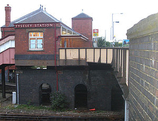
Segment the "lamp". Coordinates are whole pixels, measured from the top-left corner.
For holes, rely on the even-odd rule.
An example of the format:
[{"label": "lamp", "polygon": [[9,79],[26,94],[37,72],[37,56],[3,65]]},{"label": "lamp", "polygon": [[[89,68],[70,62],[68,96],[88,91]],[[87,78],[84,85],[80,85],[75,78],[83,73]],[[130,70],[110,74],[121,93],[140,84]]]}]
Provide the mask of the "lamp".
[{"label": "lamp", "polygon": [[119,21],[113,21],[113,15],[116,14],[124,14],[122,13],[112,13],[112,27],[111,36],[111,40],[115,39],[114,38],[114,23],[119,23]]}]

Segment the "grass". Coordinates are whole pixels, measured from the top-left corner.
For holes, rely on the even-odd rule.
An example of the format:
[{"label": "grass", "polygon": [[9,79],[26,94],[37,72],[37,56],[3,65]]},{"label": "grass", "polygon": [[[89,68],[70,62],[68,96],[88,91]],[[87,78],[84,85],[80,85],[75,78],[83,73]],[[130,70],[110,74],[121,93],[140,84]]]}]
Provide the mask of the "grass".
[{"label": "grass", "polygon": [[5,107],[2,108],[7,109],[17,109],[30,110],[38,110],[42,109],[47,110],[51,110],[51,108],[50,107],[42,106],[37,106],[24,104],[20,104],[22,105],[9,105]]},{"label": "grass", "polygon": [[85,112],[89,113],[87,112],[93,113],[97,113],[95,114],[100,113],[104,113],[107,111],[99,110],[94,111],[84,110],[79,110],[81,109],[75,110],[68,109],[58,110],[53,109],[49,106],[37,106],[25,104],[21,104],[19,105],[9,105],[5,107],[2,108],[5,109],[15,110],[13,109],[17,110],[15,109],[19,110],[17,109],[24,110],[29,110],[27,111],[31,110],[29,111],[34,110],[48,110],[56,112],[56,111],[59,112],[68,112],[66,111],[71,112],[72,111],[74,113],[83,112]]},{"label": "grass", "polygon": [[32,110],[45,109],[50,109],[50,107],[41,106],[27,105],[19,105],[15,108],[19,109],[23,109]]}]

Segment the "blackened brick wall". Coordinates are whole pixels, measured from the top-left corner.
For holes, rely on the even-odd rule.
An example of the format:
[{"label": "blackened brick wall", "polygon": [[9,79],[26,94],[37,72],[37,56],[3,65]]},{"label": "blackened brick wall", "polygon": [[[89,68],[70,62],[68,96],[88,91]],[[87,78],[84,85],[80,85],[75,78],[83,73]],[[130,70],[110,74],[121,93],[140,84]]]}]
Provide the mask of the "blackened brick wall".
[{"label": "blackened brick wall", "polygon": [[91,108],[96,106],[96,104],[99,109],[111,110],[111,94],[112,84],[113,84],[112,82],[114,78],[113,79],[111,73],[108,73],[108,71],[104,72],[106,71],[100,70],[90,70],[90,93],[91,91],[89,98],[89,103],[92,107]]},{"label": "blackened brick wall", "polygon": [[26,104],[30,102],[32,104],[38,105],[40,104],[39,93],[41,84],[46,83],[48,83],[51,87],[53,93],[56,89],[56,77],[55,70],[38,70],[26,69],[22,69],[21,72],[23,72],[19,74],[19,81],[20,97],[20,104]]},{"label": "blackened brick wall", "polygon": [[142,120],[148,121],[152,120],[153,121],[157,121],[158,119],[158,38],[157,17],[157,13],[146,18],[138,23],[132,28],[128,30],[127,35],[130,40],[130,49],[129,47],[130,53],[130,57],[129,61],[130,66],[129,71],[130,75],[129,76],[129,99],[130,103],[129,108],[129,119],[132,120],[139,120],[144,121]]},{"label": "blackened brick wall", "polygon": [[[59,70],[58,78],[59,86],[59,91],[65,94],[67,98],[70,103],[69,107],[73,109],[75,108],[75,101],[74,103],[75,97],[75,88],[78,84],[82,84],[86,86],[88,94],[87,95],[87,107],[89,108],[93,108],[105,110],[111,110],[111,92],[112,88],[116,86],[117,82],[114,77],[113,74],[112,70],[90,70],[84,67],[83,68],[77,67],[74,68],[76,69],[68,69],[63,68]],[[20,73],[19,76],[20,96],[20,104],[26,104],[29,102],[32,104],[40,105],[39,94],[39,89],[41,84],[44,83],[48,83],[51,87],[52,92],[56,92],[56,74],[54,69],[39,70],[35,70],[31,69],[22,68],[17,70],[19,70],[23,73]]]}]

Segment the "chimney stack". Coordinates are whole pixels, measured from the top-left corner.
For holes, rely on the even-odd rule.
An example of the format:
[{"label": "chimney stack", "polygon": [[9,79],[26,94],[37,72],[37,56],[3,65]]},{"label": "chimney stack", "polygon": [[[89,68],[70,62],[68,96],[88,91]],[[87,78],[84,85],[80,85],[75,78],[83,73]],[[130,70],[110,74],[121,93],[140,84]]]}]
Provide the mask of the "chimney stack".
[{"label": "chimney stack", "polygon": [[7,28],[10,24],[11,20],[11,8],[8,3],[7,6],[5,8],[5,25]]}]

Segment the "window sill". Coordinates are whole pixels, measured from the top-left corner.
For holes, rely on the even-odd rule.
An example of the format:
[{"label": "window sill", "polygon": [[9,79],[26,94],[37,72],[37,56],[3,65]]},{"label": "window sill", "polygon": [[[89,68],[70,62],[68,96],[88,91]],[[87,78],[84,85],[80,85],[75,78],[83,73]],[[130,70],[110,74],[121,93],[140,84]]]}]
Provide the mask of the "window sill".
[{"label": "window sill", "polygon": [[37,52],[40,51],[45,51],[43,50],[27,50],[28,52],[37,51]]}]

